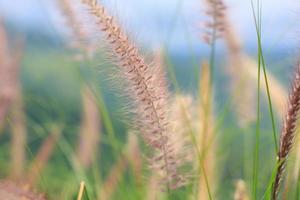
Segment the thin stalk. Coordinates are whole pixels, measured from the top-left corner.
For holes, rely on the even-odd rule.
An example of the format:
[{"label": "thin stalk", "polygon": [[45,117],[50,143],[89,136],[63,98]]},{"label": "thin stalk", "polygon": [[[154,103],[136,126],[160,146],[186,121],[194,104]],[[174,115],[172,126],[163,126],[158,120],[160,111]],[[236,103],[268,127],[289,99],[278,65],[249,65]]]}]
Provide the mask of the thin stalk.
[{"label": "thin stalk", "polygon": [[[257,120],[256,125],[255,144],[254,154],[253,169],[252,186],[252,190],[253,198],[256,199],[257,197],[257,189],[258,175],[258,171],[257,171],[259,164],[259,150],[260,126],[260,88],[261,68],[261,55],[260,48],[258,48],[258,55],[257,53],[258,61],[258,69],[257,74],[258,72],[257,89]],[[255,19],[256,29],[258,27],[255,14],[254,9],[253,1],[251,0],[251,2],[253,13]]]},{"label": "thin stalk", "polygon": [[276,152],[278,152],[278,141],[277,137],[276,132],[275,120],[274,113],[272,105],[272,101],[270,91],[269,84],[267,76],[266,65],[263,53],[261,38],[261,30],[262,26],[261,19],[261,15],[262,11],[261,4],[260,0],[258,0],[257,4],[258,6],[257,11],[258,9],[258,16],[255,15],[253,0],[251,0],[251,3],[254,20],[255,24],[257,37],[258,43],[258,50],[260,53],[261,64],[263,71],[267,93],[268,102],[268,106],[269,112],[271,119],[273,136],[275,151]]},{"label": "thin stalk", "polygon": [[273,168],[270,180],[268,184],[267,189],[264,194],[262,198],[263,199],[270,200],[271,198],[272,189],[274,180],[275,180],[277,168],[278,168],[278,165],[277,165]]},{"label": "thin stalk", "polygon": [[257,169],[259,165],[259,150],[260,140],[259,142],[260,136],[260,74],[260,59],[258,59],[258,83],[257,81],[258,86],[257,91],[257,120],[256,125],[255,144],[254,156],[253,169],[253,183],[252,187],[254,199],[256,199],[257,191],[258,173]]}]

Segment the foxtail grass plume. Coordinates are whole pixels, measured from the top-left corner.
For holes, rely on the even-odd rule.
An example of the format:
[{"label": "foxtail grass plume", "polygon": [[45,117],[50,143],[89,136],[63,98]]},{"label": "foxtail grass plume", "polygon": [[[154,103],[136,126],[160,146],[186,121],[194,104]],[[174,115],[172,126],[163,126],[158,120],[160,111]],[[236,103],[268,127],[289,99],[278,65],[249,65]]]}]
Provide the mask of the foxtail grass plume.
[{"label": "foxtail grass plume", "polygon": [[132,111],[136,116],[134,124],[137,124],[145,142],[152,148],[153,155],[151,159],[151,166],[155,167],[156,171],[160,171],[162,175],[161,185],[165,185],[167,190],[177,188],[181,186],[185,183],[185,176],[179,172],[178,160],[173,150],[173,145],[169,141],[172,135],[168,135],[168,124],[166,115],[167,111],[168,94],[166,94],[167,88],[163,83],[164,77],[161,76],[162,73],[157,72],[159,69],[155,66],[152,67],[145,62],[144,58],[140,55],[138,50],[115,20],[115,19],[108,14],[104,7],[95,0],[83,0],[82,2],[87,5],[91,13],[96,19],[100,29],[106,34],[106,39],[109,43],[112,49],[112,53],[114,54],[114,60],[118,63],[121,79],[125,80],[127,84],[127,94],[133,100]]},{"label": "foxtail grass plume", "polygon": [[222,0],[206,0],[204,1],[207,7],[207,9],[205,13],[208,17],[208,21],[206,21],[204,25],[205,31],[204,35],[203,36],[203,41],[208,44],[212,44],[212,43],[222,36],[224,27],[223,20],[224,11],[226,8]]},{"label": "foxtail grass plume", "polygon": [[[219,23],[223,23],[223,32],[222,36],[229,52],[229,65],[226,69],[227,74],[230,76],[231,86],[234,108],[236,111],[241,127],[246,127],[255,121],[256,117],[255,109],[256,105],[256,99],[255,95],[257,81],[258,77],[257,72],[257,62],[253,59],[246,55],[243,49],[243,45],[232,22],[231,21],[228,13],[228,9],[224,10],[223,9],[222,18]],[[272,103],[279,117],[281,117],[284,112],[286,106],[286,102],[287,94],[285,91],[285,87],[269,72],[267,72],[268,76],[269,87],[270,93],[272,99]],[[261,78],[261,86],[260,88],[263,94],[267,97],[267,90],[265,82],[265,78],[263,75]],[[223,1],[222,4],[226,7]]]},{"label": "foxtail grass plume", "polygon": [[93,160],[97,154],[98,147],[100,139],[101,133],[101,129],[100,114],[98,110],[97,101],[95,96],[93,92],[89,86],[85,85],[82,90],[82,99],[83,113],[82,117],[81,122],[80,132],[78,141],[79,141],[77,152],[77,156],[80,163],[83,168],[87,169],[91,165]]},{"label": "foxtail grass plume", "polygon": [[182,162],[182,165],[186,165],[186,167],[191,166],[191,162],[194,162],[195,155],[193,151],[191,138],[191,134],[195,134],[198,130],[198,126],[197,126],[199,122],[195,120],[197,117],[197,107],[194,100],[192,96],[187,94],[177,94],[170,97],[170,108],[169,112],[168,117],[170,124],[169,129],[170,133],[176,132],[170,140],[174,145],[174,151],[180,158],[180,162]]},{"label": "foxtail grass plume", "polygon": [[21,86],[18,82],[17,85],[18,85],[16,89],[17,91],[16,98],[13,103],[12,108],[11,119],[12,117],[11,132],[12,137],[11,140],[11,177],[15,179],[18,179],[22,177],[26,163],[26,154],[27,136],[26,119],[24,111],[24,107],[23,102]]},{"label": "foxtail grass plume", "polygon": [[[67,28],[68,26],[72,36],[68,37],[69,46],[73,49],[81,51],[84,55],[77,55],[78,60],[89,58],[91,58],[95,49],[91,43],[91,39],[89,35],[85,29],[84,29],[81,21],[79,20],[81,16],[79,14],[76,10],[74,4],[77,2],[73,0],[59,0],[59,5],[66,22]],[[83,57],[84,58],[80,58],[78,57]]]},{"label": "foxtail grass plume", "polygon": [[23,96],[22,87],[20,79],[20,70],[21,62],[23,54],[23,44],[18,42],[18,46],[14,47],[17,49],[14,53],[14,57],[12,58],[10,68],[11,68],[10,73],[6,75],[10,78],[11,82],[8,82],[12,91],[13,89],[14,96],[11,100],[10,119],[11,117],[10,129],[11,127],[11,178],[15,179],[19,179],[22,177],[23,173],[26,163],[26,156],[27,134],[27,129],[26,118],[24,108]]},{"label": "foxtail grass plume", "polygon": [[27,138],[25,117],[23,105],[22,88],[19,75],[20,71],[21,62],[23,54],[23,43],[19,42],[15,44],[15,49],[9,48],[10,44],[3,24],[0,24],[0,43],[1,41],[0,50],[0,130],[4,123],[4,119],[8,114],[10,110],[11,112],[11,170],[10,175],[12,179],[18,179],[22,177],[25,165],[26,159],[26,138]]},{"label": "foxtail grass plume", "polygon": [[12,92],[15,92],[10,89],[10,85],[6,82],[9,82],[8,76],[8,72],[10,67],[10,56],[8,48],[8,40],[5,29],[3,24],[1,22],[0,27],[0,77],[0,125],[2,125],[8,109],[12,97],[14,93]]},{"label": "foxtail grass plume", "polygon": [[11,105],[14,100],[16,96],[16,83],[17,83],[19,68],[18,57],[16,54],[15,61],[13,56],[9,47],[9,41],[4,25],[0,19],[0,75],[0,132]]},{"label": "foxtail grass plume", "polygon": [[81,24],[78,19],[78,15],[76,14],[73,6],[72,5],[71,0],[58,0],[58,3],[66,22],[66,24],[70,29],[71,33],[72,31],[71,38],[74,38],[70,40],[70,47],[76,49],[83,49],[86,47],[83,45],[87,37],[87,36],[81,25]]},{"label": "foxtail grass plume", "polygon": [[[82,95],[83,112],[81,125],[80,130],[79,138],[79,142],[77,150],[77,154],[78,160],[81,166],[86,169],[90,166],[97,152],[97,148],[100,140],[100,132],[101,128],[100,119],[100,115],[98,109],[96,97],[94,95],[91,87],[86,84],[83,88]],[[74,5],[75,1],[71,0],[59,0],[59,4],[67,25],[71,31],[71,36],[69,40],[71,48],[80,52],[76,56],[76,60],[84,60],[91,59],[93,55],[94,49],[91,43],[88,33],[84,29],[82,24],[79,19],[81,17],[76,10]]]},{"label": "foxtail grass plume", "polygon": [[76,16],[76,15],[72,6],[72,0],[59,0],[59,5],[65,18],[66,23],[73,33],[73,38],[76,38],[76,41],[80,42],[73,45],[76,48],[81,48],[81,41],[85,39],[83,38],[86,38],[86,34],[85,32],[80,25],[79,21]]},{"label": "foxtail grass plume", "polygon": [[[171,141],[174,145],[174,152],[180,157],[180,161],[185,167],[188,172],[186,175],[191,177],[194,176],[194,169],[190,168],[194,166],[191,164],[195,162],[195,154],[193,151],[191,139],[191,134],[199,133],[199,122],[195,120],[197,117],[197,111],[195,103],[191,95],[183,94],[178,94],[170,96],[170,108],[168,113],[168,117],[170,124],[169,129],[170,133],[176,132],[171,139]],[[160,199],[163,194],[159,192],[159,177],[155,172],[155,168],[152,172],[147,185],[147,195],[145,199],[149,200],[153,200]]]},{"label": "foxtail grass plume", "polygon": [[[216,158],[216,147],[214,131],[213,108],[213,96],[210,81],[210,68],[208,62],[203,62],[201,70],[201,75],[199,83],[199,97],[200,95],[199,104],[199,120],[201,120],[202,126],[200,130],[199,137],[199,142],[201,150],[201,155],[202,161],[198,164],[204,166],[199,166],[199,172],[201,172],[199,181],[198,200],[205,199],[209,199],[209,194],[207,189],[208,189],[206,185],[208,184],[212,193],[214,192],[217,183],[216,178],[215,172]],[[204,179],[206,175],[207,179]]]},{"label": "foxtail grass plume", "polygon": [[280,144],[278,154],[277,168],[275,181],[273,185],[272,199],[275,200],[277,199],[280,188],[280,184],[283,177],[286,163],[288,157],[290,153],[294,143],[294,141],[296,130],[296,123],[298,119],[300,107],[300,65],[298,64],[295,74],[295,77],[293,83],[292,89],[290,92],[289,101],[288,99],[287,109],[283,123],[282,132],[281,130]]},{"label": "foxtail grass plume", "polygon": [[[195,120],[197,118],[196,107],[193,97],[190,95],[177,93],[179,94],[172,95],[168,98],[169,102],[168,103],[169,107],[168,111],[167,120],[169,124],[168,131],[168,135],[170,135],[170,143],[173,144],[173,148],[174,154],[176,154],[178,158],[178,162],[186,169],[188,169],[190,174],[185,174],[191,176],[193,171],[190,171],[191,164],[194,160],[195,155],[193,151],[191,139],[191,134],[195,134],[197,131],[198,126],[197,126],[199,122]],[[166,64],[164,58],[164,53],[165,53],[163,48],[159,48],[154,51],[154,62],[160,71],[156,72],[161,74],[162,78],[166,69]],[[166,79],[162,79],[163,83],[161,84],[167,86],[168,84]],[[168,89],[166,86],[164,89]],[[169,91],[165,91],[166,94]]]},{"label": "foxtail grass plume", "polygon": [[153,62],[157,71],[156,73],[161,73],[157,76],[161,77],[160,84],[160,85],[164,86],[160,88],[166,90],[164,91],[160,91],[163,93],[168,94],[168,87],[169,85],[167,79],[162,77],[166,77],[165,76],[165,71],[166,73],[167,69],[165,58],[165,50],[162,48],[156,48],[158,49],[154,49],[154,51]]},{"label": "foxtail grass plume", "polygon": [[[197,114],[196,111],[193,96],[186,94],[181,94],[177,93],[179,94],[172,95],[168,98],[169,102],[168,104],[170,108],[169,108],[167,117],[169,123],[168,134],[173,136],[170,137],[170,141],[174,146],[174,153],[180,158],[180,162],[188,169],[190,170],[191,162],[194,161],[194,157],[195,155],[192,150],[191,134],[195,134],[197,131],[198,123],[195,119]],[[160,69],[159,73],[163,73],[160,75],[163,77],[165,72],[167,68],[165,60],[165,50],[161,47],[154,50],[154,62],[158,69]],[[150,180],[149,187],[151,187],[150,185],[158,184],[158,178],[153,172]],[[159,194],[158,192],[156,193],[149,191],[149,199],[158,198]],[[167,79],[162,79],[162,85],[168,86]],[[192,174],[191,170],[189,175],[193,175]],[[166,86],[164,89],[168,89]],[[165,91],[166,94],[169,91]]]},{"label": "foxtail grass plume", "polygon": [[12,49],[9,48],[9,41],[3,24],[0,24],[0,43],[1,41],[0,50],[0,131],[1,133],[1,128],[4,124],[4,120],[10,110],[12,111],[11,115],[12,119],[11,144],[11,178],[18,179],[22,176],[25,164],[26,158],[25,153],[26,155],[25,147],[26,149],[26,129],[25,118],[23,108],[23,103],[21,85],[19,78],[20,66],[22,55],[22,45],[17,46],[18,51],[12,53]]}]

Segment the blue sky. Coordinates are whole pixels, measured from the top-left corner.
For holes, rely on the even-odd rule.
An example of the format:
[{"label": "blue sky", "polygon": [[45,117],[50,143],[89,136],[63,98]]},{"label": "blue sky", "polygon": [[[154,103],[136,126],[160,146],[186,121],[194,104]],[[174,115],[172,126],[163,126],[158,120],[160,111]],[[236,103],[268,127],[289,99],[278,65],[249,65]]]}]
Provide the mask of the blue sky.
[{"label": "blue sky", "polygon": [[[193,44],[200,37],[201,33],[200,23],[204,20],[202,15],[204,8],[200,0],[105,0],[101,1],[107,6],[111,13],[118,15],[124,25],[130,32],[134,33],[139,42],[149,46],[154,46],[161,43],[165,43],[167,39],[171,45],[178,46]],[[263,10],[263,38],[265,43],[271,45],[290,46],[298,42],[296,37],[300,26],[297,24],[300,14],[298,11],[300,7],[300,3],[294,0],[262,0]],[[22,27],[40,30],[50,30],[58,27],[53,27],[53,19],[58,18],[55,5],[55,0],[0,0],[0,13],[8,20]],[[237,29],[245,43],[251,45],[255,40],[255,32],[251,10],[250,0],[225,0],[230,10],[232,20],[236,25]],[[177,22],[174,26],[173,22],[177,17]],[[172,31],[172,37],[169,36]]]}]

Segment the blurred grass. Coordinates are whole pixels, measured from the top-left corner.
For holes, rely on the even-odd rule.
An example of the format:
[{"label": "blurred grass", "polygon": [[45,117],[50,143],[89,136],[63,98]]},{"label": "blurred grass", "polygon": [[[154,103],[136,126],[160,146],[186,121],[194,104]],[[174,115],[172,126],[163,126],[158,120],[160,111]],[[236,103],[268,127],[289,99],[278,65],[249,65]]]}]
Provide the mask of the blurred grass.
[{"label": "blurred grass", "polygon": [[[63,135],[53,156],[40,178],[39,188],[49,195],[50,199],[68,199],[77,197],[78,183],[83,180],[87,183],[87,189],[91,199],[96,199],[103,182],[118,159],[123,153],[129,127],[123,112],[123,105],[127,100],[114,93],[107,72],[112,66],[98,53],[96,59],[86,64],[72,60],[73,54],[65,50],[55,49],[44,51],[40,48],[29,47],[26,51],[22,71],[22,79],[29,136],[28,149],[29,160],[33,158],[41,142],[49,133],[49,127],[54,124],[64,124]],[[251,150],[255,143],[260,143],[259,154],[257,160],[260,177],[255,186],[258,196],[264,194],[272,173],[269,167],[274,165],[274,150],[270,148],[272,144],[272,128],[278,125],[281,119],[269,119],[269,110],[270,100],[261,99],[262,106],[259,110],[261,125],[259,131],[260,137],[255,138],[255,126],[251,126],[248,130],[241,129],[236,122],[236,117],[233,113],[226,85],[228,81],[221,68],[224,67],[225,57],[219,53],[215,62],[214,86],[215,108],[217,125],[216,130],[217,134],[215,139],[220,141],[217,151],[218,169],[221,186],[216,193],[216,199],[231,199],[234,189],[235,180],[243,178],[250,187],[252,170],[251,165],[253,158],[252,154],[245,150],[241,141],[245,141],[245,145]],[[83,171],[74,157],[74,149],[76,145],[82,111],[80,89],[83,83],[88,83],[94,90],[103,122],[103,132],[100,149],[101,155],[96,155],[97,162],[92,166],[92,170]],[[199,95],[197,85],[199,77],[200,59],[190,52],[183,54],[175,54],[166,49],[166,59],[172,83],[171,90],[177,93],[191,93],[196,99]],[[137,183],[131,170],[127,168],[121,179],[112,199],[143,199],[147,191],[148,180],[144,176],[142,186]],[[8,130],[4,130],[5,134],[0,136],[0,177],[5,177],[9,171],[9,137]],[[173,193],[174,199],[186,199],[193,191],[193,185],[188,186]],[[288,69],[273,66],[271,70],[281,74],[287,73]],[[273,54],[274,60],[279,56]],[[282,57],[287,57],[282,51]],[[282,66],[286,61],[277,65]],[[122,84],[121,81],[113,84]],[[190,36],[186,36],[188,41]]]},{"label": "blurred grass", "polygon": [[[105,178],[116,159],[116,149],[111,146],[111,139],[108,135],[110,127],[114,127],[120,150],[125,142],[127,125],[121,120],[123,116],[119,111],[122,107],[118,96],[114,95],[102,70],[91,68],[84,73],[96,75],[97,79],[92,79],[92,85],[101,89],[102,93],[99,104],[100,108],[105,107],[110,115],[104,125],[104,133],[100,152],[106,152],[100,156],[99,166],[94,166],[93,172],[88,172],[86,176],[78,177],[71,157],[72,153],[71,149],[76,143],[76,138],[79,127],[81,109],[80,90],[82,77],[68,53],[54,51],[47,54],[28,50],[23,64],[22,81],[24,85],[25,101],[29,135],[29,148],[35,153],[38,145],[49,131],[49,124],[64,124],[63,138],[59,146],[70,150],[59,148],[44,171],[40,183],[40,188],[50,195],[51,199],[57,198],[59,194],[69,191],[75,191],[79,181],[83,179],[90,182],[89,187],[91,191],[91,196],[95,197],[98,188],[92,183],[100,183]],[[247,180],[251,180],[247,172],[243,172],[242,165],[250,166],[251,154],[244,157],[241,151],[242,147],[240,142],[244,136],[253,141],[253,127],[246,133],[235,125],[235,118],[227,105],[225,110],[227,95],[226,91],[219,92],[227,78],[219,72],[216,78],[216,106],[223,108],[218,110],[217,115],[219,120],[217,140],[223,141],[218,148],[218,165],[220,172],[220,180],[224,186],[217,191],[217,196],[229,199],[234,189],[234,180],[243,177]],[[260,159],[264,160],[264,164],[259,165],[260,174],[266,174],[265,178],[261,178],[257,186],[258,194],[262,194],[268,182],[269,166],[274,163],[272,159],[267,159],[272,151],[269,147],[272,143],[270,139],[270,128],[266,115],[268,107],[264,106],[262,110],[261,142]],[[127,170],[113,198],[118,199],[122,197],[126,199],[140,199],[145,193],[145,188],[135,185],[132,174]],[[194,76],[193,70],[181,67],[189,57],[171,58],[173,62],[177,59],[176,66],[170,66],[174,71],[179,84],[186,90],[196,94],[197,87],[191,88],[190,77]],[[1,150],[1,160],[8,160],[8,137],[6,133],[1,139]],[[188,187],[186,190],[176,192],[177,199],[182,199],[192,189]],[[10,166],[2,161],[0,166],[3,177]],[[101,173],[98,178],[94,181],[94,171]],[[106,61],[94,61],[101,64]],[[110,67],[108,64],[100,67]],[[267,105],[267,100],[261,103]],[[90,83],[88,74],[86,78]],[[184,72],[185,76],[181,76]]]}]

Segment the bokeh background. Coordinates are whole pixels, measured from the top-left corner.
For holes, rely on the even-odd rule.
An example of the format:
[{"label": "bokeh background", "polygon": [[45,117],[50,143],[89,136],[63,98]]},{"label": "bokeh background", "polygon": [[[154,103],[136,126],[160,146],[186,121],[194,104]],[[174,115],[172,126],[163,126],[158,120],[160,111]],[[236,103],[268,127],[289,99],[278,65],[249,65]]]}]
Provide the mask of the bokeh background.
[{"label": "bokeh background", "polygon": [[[112,191],[111,199],[140,199],[145,197],[147,178],[143,176],[143,187],[136,182],[134,172],[118,167],[124,165],[118,155],[127,147],[128,133],[131,128],[124,114],[126,99],[121,96],[116,88],[123,83],[119,80],[110,81],[110,69],[112,65],[105,57],[105,46],[97,28],[85,14],[78,13],[94,45],[101,50],[95,52],[93,59],[83,63],[78,52],[69,49],[70,31],[57,0],[0,0],[0,17],[8,34],[10,43],[14,44],[21,40],[21,45],[16,48],[22,50],[22,60],[20,64],[20,80],[23,99],[22,110],[25,121],[22,125],[27,137],[24,166],[21,173],[26,174],[40,147],[51,132],[61,132],[60,137],[45,167],[33,183],[51,199],[66,199],[75,198],[78,185],[81,180],[85,180],[92,199],[101,196],[102,186],[114,171],[111,169],[122,170],[122,175],[116,173],[112,187],[117,187]],[[163,51],[163,65],[171,69],[168,73],[171,91],[187,96],[188,101],[197,101],[201,96],[198,89],[203,61],[209,60],[211,47],[202,40],[207,18],[204,3],[200,0],[102,0],[109,12],[115,16],[137,45],[147,57],[155,56],[158,51]],[[218,39],[216,49],[216,64],[214,73],[215,81],[213,94],[214,114],[218,132],[218,143],[215,154],[217,160],[215,165],[218,173],[218,181],[223,185],[216,190],[216,199],[233,199],[237,179],[243,179],[251,191],[252,166],[255,126],[255,120],[246,128],[237,123],[242,117],[235,113],[236,103],[230,104],[231,96],[230,76],[225,72],[228,67],[228,50],[223,40]],[[300,3],[293,0],[262,0],[262,44],[267,68],[285,93],[272,93],[273,98],[285,99],[298,55]],[[101,136],[97,148],[100,153],[96,153],[92,156],[94,160],[90,171],[77,164],[76,153],[78,145],[78,136],[82,129],[86,109],[84,105],[86,101],[84,89],[87,83],[95,89],[97,105],[90,110],[98,110],[100,114],[96,128]],[[244,52],[255,64],[257,56],[257,37],[250,0],[226,0],[226,10],[239,37],[243,44]],[[262,114],[258,193],[262,195],[271,173],[275,158],[272,135],[272,127],[267,104],[267,98],[262,98]],[[8,116],[0,138],[0,178],[5,179],[11,175],[13,160],[11,150],[11,130],[14,124]],[[282,119],[280,111],[275,111],[276,128],[278,138]],[[176,194],[178,199],[184,199],[193,189],[189,188]],[[242,91],[240,96],[256,95],[256,89]],[[290,198],[296,193],[298,181],[291,189]],[[245,111],[242,116],[254,115]],[[297,160],[296,156],[291,159],[293,164]],[[257,88],[255,80],[251,85]],[[245,100],[244,106],[251,105]],[[255,113],[256,106],[251,110]],[[145,146],[140,142],[141,149]]]},{"label": "bokeh background", "polygon": [[[120,0],[114,0],[112,1],[106,0],[102,2],[109,8],[112,13],[118,14],[127,28],[138,36],[138,37],[143,44],[148,46],[157,45],[157,43],[166,43],[166,40],[170,40],[171,45],[177,46],[177,48],[186,47],[190,42],[194,48],[198,49],[201,44],[197,38],[201,31],[201,22],[198,20],[202,19],[204,10],[203,2],[191,0],[181,1],[182,0],[146,1],[129,0],[125,3]],[[19,0],[16,2],[2,0],[0,3],[1,14],[7,21],[12,26],[18,31],[26,32],[29,36],[31,32],[39,33],[50,37],[51,38],[57,36],[57,25],[52,24],[59,18],[55,4],[55,1],[45,0],[41,1],[35,0]],[[297,34],[297,25],[296,27],[299,6],[297,2],[290,0],[283,2],[279,0],[266,0],[262,3],[263,11],[263,30],[264,44],[269,46],[276,45],[287,47],[295,47],[295,41]],[[231,17],[247,46],[254,46],[255,40],[255,32],[250,0],[237,1],[233,0],[227,0],[227,4]]]}]

